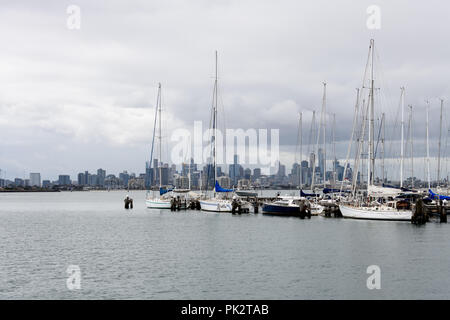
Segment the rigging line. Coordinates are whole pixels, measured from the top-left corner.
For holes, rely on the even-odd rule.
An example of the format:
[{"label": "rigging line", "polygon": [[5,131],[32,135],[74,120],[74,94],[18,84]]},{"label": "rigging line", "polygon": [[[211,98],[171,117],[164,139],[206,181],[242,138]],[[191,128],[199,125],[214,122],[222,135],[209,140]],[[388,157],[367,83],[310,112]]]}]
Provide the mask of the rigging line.
[{"label": "rigging line", "polygon": [[[297,163],[297,157],[299,148],[300,138],[300,123],[298,123],[297,138],[295,152],[294,159],[294,163]],[[299,121],[300,119],[300,112],[299,114]]]},{"label": "rigging line", "polygon": [[352,127],[352,131],[347,151],[346,160],[344,165],[344,169],[340,190],[340,195],[341,195],[343,187],[344,182],[346,177],[348,164],[352,146],[353,144],[354,135],[356,127],[358,117],[359,103],[359,94],[360,92],[358,87],[357,92],[357,96],[355,106],[353,122]]},{"label": "rigging line", "polygon": [[[154,145],[155,136],[157,119],[158,107],[158,103],[159,99],[158,94],[159,96],[159,90],[158,90],[156,106],[155,107],[155,114],[153,132],[152,143],[151,150],[149,167],[152,168]],[[153,168],[153,177],[151,178],[155,178],[155,176],[156,168]],[[153,181],[150,181],[149,186],[153,184]]]},{"label": "rigging line", "polygon": [[[369,109],[370,100],[368,98],[367,103],[363,100],[362,110],[361,110],[364,118],[361,124],[360,136],[358,140],[358,147],[355,151],[355,159],[354,170],[352,180],[352,184],[353,194],[355,195],[356,190],[356,186],[359,169],[360,164],[360,160],[362,160],[361,153],[363,151],[364,139],[365,132]],[[362,177],[363,173],[361,173]],[[362,182],[362,178],[361,176],[361,180]]]},{"label": "rigging line", "polygon": [[382,126],[384,121],[383,117],[382,117],[379,125],[379,129],[377,139],[377,143],[375,149],[374,157],[376,158],[377,153],[378,149],[378,147],[380,140]]}]

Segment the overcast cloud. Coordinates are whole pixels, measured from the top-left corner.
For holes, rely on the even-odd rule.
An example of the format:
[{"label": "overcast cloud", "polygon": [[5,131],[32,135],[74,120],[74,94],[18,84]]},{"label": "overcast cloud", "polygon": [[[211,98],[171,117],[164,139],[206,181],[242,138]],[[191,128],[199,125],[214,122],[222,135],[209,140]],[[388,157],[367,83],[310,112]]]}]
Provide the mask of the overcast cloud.
[{"label": "overcast cloud", "polygon": [[[355,100],[355,88],[361,85],[370,38],[374,38],[383,69],[383,93],[388,100],[376,113],[386,112],[390,122],[394,124],[401,86],[406,86],[406,103],[414,106],[414,134],[419,144],[425,137],[425,98],[431,101],[431,120],[432,153],[436,156],[439,116],[439,97],[449,99],[450,53],[448,17],[450,4],[444,1],[271,1],[267,0],[231,1],[194,0],[190,1],[23,1],[19,2],[2,0],[0,14],[0,37],[2,44],[0,52],[0,168],[7,178],[27,176],[30,171],[42,172],[43,178],[56,178],[58,174],[71,174],[74,179],[77,172],[102,168],[114,173],[125,169],[139,173],[144,171],[144,164],[149,158],[157,84],[162,83],[167,132],[180,127],[192,128],[194,121],[202,120],[208,127],[214,71],[214,50],[219,52],[220,93],[227,128],[280,128],[281,160],[290,166],[295,149],[298,111],[304,113],[304,141],[307,142],[311,110],[320,110],[323,80],[328,83],[328,113],[336,113],[338,149],[338,157],[344,158],[350,133]],[[375,4],[381,7],[381,30],[369,30],[366,26],[367,6]],[[69,30],[66,25],[68,5],[81,7],[81,30]],[[445,132],[449,120],[445,114]],[[418,145],[417,153],[425,149]],[[444,107],[450,109],[449,100]]]}]

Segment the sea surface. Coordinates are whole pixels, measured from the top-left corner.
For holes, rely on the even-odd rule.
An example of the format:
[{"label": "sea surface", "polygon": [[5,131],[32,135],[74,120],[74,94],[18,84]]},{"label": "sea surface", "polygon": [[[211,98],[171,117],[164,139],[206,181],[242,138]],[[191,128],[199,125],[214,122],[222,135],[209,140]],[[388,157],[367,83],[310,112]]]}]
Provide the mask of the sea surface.
[{"label": "sea surface", "polygon": [[[87,192],[35,193],[0,193],[0,299],[450,299],[450,225],[434,223],[419,227],[403,222],[377,222],[315,217],[309,220],[276,217],[259,214],[236,215],[188,211],[172,212],[145,208],[145,191],[129,192],[134,201],[134,210],[123,209],[124,191],[92,191]],[[380,270],[380,289],[367,289],[368,266],[378,266]],[[69,265],[80,271],[74,275],[67,272]]]}]

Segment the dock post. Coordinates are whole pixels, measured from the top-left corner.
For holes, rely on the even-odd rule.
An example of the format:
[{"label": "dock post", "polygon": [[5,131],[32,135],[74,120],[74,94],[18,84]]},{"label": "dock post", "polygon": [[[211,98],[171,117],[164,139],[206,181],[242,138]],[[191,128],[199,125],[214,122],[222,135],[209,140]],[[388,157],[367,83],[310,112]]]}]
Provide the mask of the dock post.
[{"label": "dock post", "polygon": [[414,208],[413,213],[411,220],[411,223],[419,225],[425,224],[428,220],[428,218],[425,207],[424,206],[423,201],[422,199],[418,199]]},{"label": "dock post", "polygon": [[439,201],[440,217],[440,223],[447,223],[447,214],[445,206],[443,205],[443,201],[441,200]]}]

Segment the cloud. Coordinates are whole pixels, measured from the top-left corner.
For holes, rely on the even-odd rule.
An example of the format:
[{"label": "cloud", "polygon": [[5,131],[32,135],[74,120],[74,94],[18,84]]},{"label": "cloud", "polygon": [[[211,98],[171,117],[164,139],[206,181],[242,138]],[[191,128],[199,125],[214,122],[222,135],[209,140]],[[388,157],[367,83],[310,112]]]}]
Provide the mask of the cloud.
[{"label": "cloud", "polygon": [[[356,88],[361,85],[370,37],[375,39],[384,81],[376,83],[385,98],[377,105],[376,118],[384,111],[393,128],[398,108],[399,86],[407,87],[406,103],[414,105],[415,137],[418,141],[424,137],[425,99],[432,101],[431,138],[436,139],[438,132],[438,97],[449,98],[450,46],[446,41],[448,4],[435,0],[425,3],[406,1],[378,1],[382,16],[381,30],[373,31],[366,29],[366,9],[372,1],[329,1],[301,2],[293,0],[273,1],[142,1],[93,1],[81,0],[76,3],[81,7],[81,30],[69,30],[66,26],[66,4],[49,1],[37,3],[31,1],[3,4],[0,14],[0,38],[3,44],[0,54],[0,124],[3,135],[9,138],[0,140],[0,168],[16,167],[8,171],[14,174],[33,166],[31,149],[53,150],[54,146],[63,145],[82,154],[74,153],[63,161],[52,158],[42,164],[50,175],[56,176],[59,170],[81,170],[91,162],[100,167],[103,155],[110,154],[110,159],[104,160],[112,169],[127,168],[141,171],[147,155],[144,151],[151,140],[157,82],[163,83],[163,98],[167,131],[181,127],[191,127],[194,121],[202,120],[207,127],[210,112],[214,70],[214,51],[219,50],[219,84],[222,112],[219,116],[228,128],[280,128],[280,143],[290,148],[296,144],[298,112],[303,112],[305,142],[309,129],[312,109],[319,111],[322,101],[322,81],[328,82],[327,111],[336,114],[336,139],[344,145],[350,135]],[[122,158],[123,148],[141,160],[136,162]],[[445,114],[446,129],[450,122]],[[337,151],[345,154],[345,147]],[[397,133],[387,139],[396,139]]]}]

